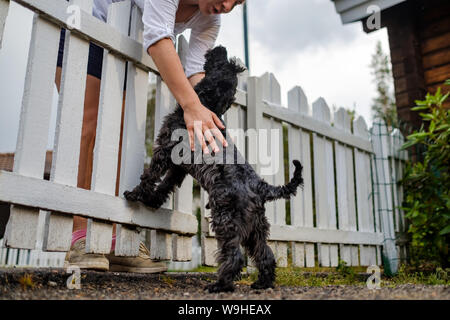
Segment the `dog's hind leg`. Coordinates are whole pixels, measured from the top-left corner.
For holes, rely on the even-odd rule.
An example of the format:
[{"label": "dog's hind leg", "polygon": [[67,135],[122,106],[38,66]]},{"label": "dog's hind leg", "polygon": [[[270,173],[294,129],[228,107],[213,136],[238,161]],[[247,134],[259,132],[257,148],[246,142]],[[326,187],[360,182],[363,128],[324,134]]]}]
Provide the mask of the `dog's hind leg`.
[{"label": "dog's hind leg", "polygon": [[243,244],[249,255],[254,261],[259,272],[257,281],[250,286],[254,289],[260,289],[273,288],[273,283],[275,279],[275,275],[276,261],[273,253],[270,247],[268,246],[267,241],[269,234],[269,230],[270,226],[264,213],[264,209],[262,209],[262,213],[258,212],[254,221],[254,225],[253,232],[250,233],[248,238]]},{"label": "dog's hind leg", "polygon": [[[207,288],[210,293],[217,292],[227,292],[234,291],[233,281],[240,276],[244,263],[244,258],[240,250],[240,245],[241,239],[240,228],[236,222],[232,220],[232,214],[228,212],[215,221],[221,224],[213,228],[218,241],[219,249],[217,259],[219,264],[218,275],[218,281],[207,286]],[[213,225],[214,223],[214,217],[218,215],[213,212]]]}]

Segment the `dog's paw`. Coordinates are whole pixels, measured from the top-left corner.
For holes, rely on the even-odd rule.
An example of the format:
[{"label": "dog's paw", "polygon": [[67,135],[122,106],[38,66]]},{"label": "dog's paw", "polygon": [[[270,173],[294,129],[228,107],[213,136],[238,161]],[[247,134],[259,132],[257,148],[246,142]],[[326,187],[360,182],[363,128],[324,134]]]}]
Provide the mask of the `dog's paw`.
[{"label": "dog's paw", "polygon": [[233,292],[235,289],[233,285],[224,285],[220,283],[216,282],[206,286],[205,289],[206,290],[210,293],[229,292]]},{"label": "dog's paw", "polygon": [[129,191],[125,191],[123,195],[124,195],[125,199],[127,199],[129,201],[138,201],[139,199],[138,200],[138,196],[135,192]]},{"label": "dog's paw", "polygon": [[274,288],[273,284],[271,283],[267,283],[256,281],[251,286],[252,289],[257,289],[255,290],[264,289]]},{"label": "dog's paw", "polygon": [[163,205],[166,200],[164,198],[158,197],[157,197],[153,194],[151,195],[147,195],[139,200],[144,204],[144,205],[153,209],[158,209]]},{"label": "dog's paw", "polygon": [[158,203],[150,202],[148,203],[144,202],[145,205],[151,208],[156,210],[157,209],[161,208],[162,204],[163,203]]}]

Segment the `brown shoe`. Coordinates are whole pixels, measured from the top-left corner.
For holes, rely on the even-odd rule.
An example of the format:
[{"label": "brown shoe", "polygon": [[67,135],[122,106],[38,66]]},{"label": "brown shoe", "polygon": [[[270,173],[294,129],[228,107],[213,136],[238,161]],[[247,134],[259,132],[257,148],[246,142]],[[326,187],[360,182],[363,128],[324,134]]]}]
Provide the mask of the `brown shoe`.
[{"label": "brown shoe", "polygon": [[168,270],[167,263],[159,261],[154,261],[150,259],[150,252],[141,241],[139,249],[139,253],[137,257],[128,257],[116,256],[112,253],[105,256],[109,261],[109,271],[114,272],[123,272],[146,273],[159,273],[164,272]]},{"label": "brown shoe", "polygon": [[94,254],[85,252],[85,238],[82,238],[74,243],[70,250],[66,254],[64,264],[64,268],[73,267],[78,267],[81,269],[88,269],[102,271],[109,271],[109,262],[104,254]]}]

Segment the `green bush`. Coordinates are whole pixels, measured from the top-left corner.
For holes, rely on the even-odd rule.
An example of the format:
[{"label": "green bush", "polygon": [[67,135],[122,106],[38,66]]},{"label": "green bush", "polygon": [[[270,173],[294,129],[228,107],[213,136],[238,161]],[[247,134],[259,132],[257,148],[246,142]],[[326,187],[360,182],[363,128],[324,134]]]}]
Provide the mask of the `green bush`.
[{"label": "green bush", "polygon": [[[440,87],[434,95],[428,93],[424,101],[416,101],[417,106],[411,110],[422,111],[420,115],[425,123],[430,123],[425,130],[423,123],[420,129],[407,137],[407,141],[401,149],[406,149],[415,145],[421,148],[417,150],[424,150],[421,160],[412,164],[408,162],[402,182],[405,194],[403,209],[409,222],[409,232],[411,243],[411,257],[413,262],[422,265],[437,266],[449,267],[449,258],[448,254],[450,230],[450,177],[449,173],[450,163],[450,110],[446,110],[442,106],[450,94],[442,95]],[[446,80],[446,85],[450,85],[450,80]]]}]

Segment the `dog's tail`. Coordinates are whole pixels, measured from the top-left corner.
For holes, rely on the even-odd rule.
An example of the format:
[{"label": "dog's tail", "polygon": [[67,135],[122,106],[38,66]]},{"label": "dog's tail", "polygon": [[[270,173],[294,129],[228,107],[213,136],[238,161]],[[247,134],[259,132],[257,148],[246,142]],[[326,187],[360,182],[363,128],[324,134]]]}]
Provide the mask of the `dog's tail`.
[{"label": "dog's tail", "polygon": [[265,201],[271,201],[283,198],[286,199],[290,198],[292,195],[296,195],[297,189],[299,186],[303,187],[303,179],[302,175],[303,167],[298,160],[294,160],[293,162],[295,169],[292,179],[285,185],[281,186],[275,186],[271,185],[264,181],[264,183],[261,187],[262,194],[266,195],[265,196]]}]

